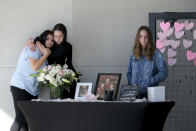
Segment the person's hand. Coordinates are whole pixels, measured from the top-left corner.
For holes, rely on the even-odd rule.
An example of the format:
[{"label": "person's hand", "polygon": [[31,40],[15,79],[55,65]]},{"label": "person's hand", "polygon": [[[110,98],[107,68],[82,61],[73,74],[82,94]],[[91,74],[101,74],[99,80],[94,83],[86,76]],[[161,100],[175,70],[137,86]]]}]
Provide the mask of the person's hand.
[{"label": "person's hand", "polygon": [[52,51],[48,48],[46,48],[38,41],[37,40],[36,44],[38,48],[43,56],[49,56],[51,52]]},{"label": "person's hand", "polygon": [[39,41],[36,41],[36,45],[40,51],[43,56],[45,53],[43,46],[44,47]]},{"label": "person's hand", "polygon": [[100,98],[103,98],[105,93],[105,92],[104,88],[97,88],[97,96],[98,94]]},{"label": "person's hand", "polygon": [[51,54],[51,50],[48,48],[43,47],[45,51],[45,54],[43,55],[49,56]]},{"label": "person's hand", "polygon": [[30,46],[29,47],[31,51],[35,52],[36,48],[35,44],[33,44],[34,39],[33,38],[29,38],[26,43],[26,46]]}]

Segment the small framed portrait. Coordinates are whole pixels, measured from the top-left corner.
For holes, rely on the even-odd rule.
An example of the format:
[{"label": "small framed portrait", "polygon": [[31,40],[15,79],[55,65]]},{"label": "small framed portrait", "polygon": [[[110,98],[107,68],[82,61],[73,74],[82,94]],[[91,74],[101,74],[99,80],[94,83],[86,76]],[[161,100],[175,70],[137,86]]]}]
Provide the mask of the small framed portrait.
[{"label": "small framed portrait", "polygon": [[92,89],[92,83],[90,83],[78,82],[76,88],[75,94],[75,98],[73,99],[78,100],[79,100],[84,96],[91,93]]},{"label": "small framed portrait", "polygon": [[122,85],[120,88],[120,93],[119,100],[122,101],[134,101],[135,100],[137,95],[138,95],[138,86],[136,85]]},{"label": "small framed portrait", "polygon": [[117,96],[118,86],[119,88],[121,77],[121,73],[98,73],[96,84],[95,88],[94,93],[99,96],[98,99],[110,101],[113,100],[115,100]]}]

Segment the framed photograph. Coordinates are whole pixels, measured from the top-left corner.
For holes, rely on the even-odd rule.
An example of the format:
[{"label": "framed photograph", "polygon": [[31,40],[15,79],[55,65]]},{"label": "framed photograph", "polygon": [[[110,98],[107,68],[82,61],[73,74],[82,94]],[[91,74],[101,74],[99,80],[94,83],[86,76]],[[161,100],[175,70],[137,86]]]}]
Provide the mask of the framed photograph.
[{"label": "framed photograph", "polygon": [[119,100],[122,101],[134,101],[135,100],[137,95],[138,95],[138,86],[136,85],[122,85],[120,88],[120,93]]},{"label": "framed photograph", "polygon": [[95,95],[99,95],[98,99],[112,101],[110,100],[115,100],[117,96],[118,88],[120,84],[121,77],[121,73],[98,73],[95,89],[94,91]]},{"label": "framed photograph", "polygon": [[90,83],[78,82],[76,88],[75,94],[75,98],[73,99],[78,100],[79,100],[84,96],[91,93],[92,89],[92,83]]}]

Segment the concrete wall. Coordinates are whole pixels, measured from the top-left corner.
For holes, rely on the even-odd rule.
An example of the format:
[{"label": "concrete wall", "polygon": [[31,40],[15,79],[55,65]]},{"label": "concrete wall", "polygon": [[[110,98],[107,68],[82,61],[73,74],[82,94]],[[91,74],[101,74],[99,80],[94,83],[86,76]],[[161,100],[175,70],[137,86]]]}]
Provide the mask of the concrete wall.
[{"label": "concrete wall", "polygon": [[16,66],[17,60],[21,51],[24,47],[25,41],[30,37],[34,37],[40,34],[44,29],[52,29],[55,24],[61,22],[67,26],[68,32],[68,41],[72,43],[73,47],[73,63],[78,71],[81,71],[83,75],[80,81],[88,82],[92,82],[95,84],[98,72],[118,72],[122,73],[122,79],[121,84],[127,84],[126,75],[130,51],[133,46],[134,37],[138,27],[142,25],[148,25],[148,12],[195,12],[196,10],[195,6],[196,2],[195,0],[149,0],[144,1],[140,0],[62,0],[51,1],[45,0],[21,0],[17,1],[11,0],[0,0],[0,14],[1,18],[0,25],[0,54],[1,58],[0,67],[0,109],[7,113],[10,117],[14,118],[14,112],[11,94],[10,91],[9,82]]}]

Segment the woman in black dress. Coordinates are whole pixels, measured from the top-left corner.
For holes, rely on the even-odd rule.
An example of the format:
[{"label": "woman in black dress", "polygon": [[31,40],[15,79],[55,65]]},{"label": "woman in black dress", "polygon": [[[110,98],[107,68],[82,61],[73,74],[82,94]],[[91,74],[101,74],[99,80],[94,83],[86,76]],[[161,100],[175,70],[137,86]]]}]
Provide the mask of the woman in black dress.
[{"label": "woman in black dress", "polygon": [[[48,63],[51,64],[60,64],[62,67],[65,63],[69,66],[67,67],[72,70],[76,73],[76,72],[72,63],[72,46],[71,44],[67,42],[67,30],[65,26],[63,24],[59,23],[60,24],[56,24],[53,29],[54,39],[54,45],[52,49],[51,48],[51,53],[49,57],[48,58]],[[74,98],[76,85],[76,82],[74,82],[70,87],[70,92],[69,92],[65,90],[64,89],[63,98]]]}]

